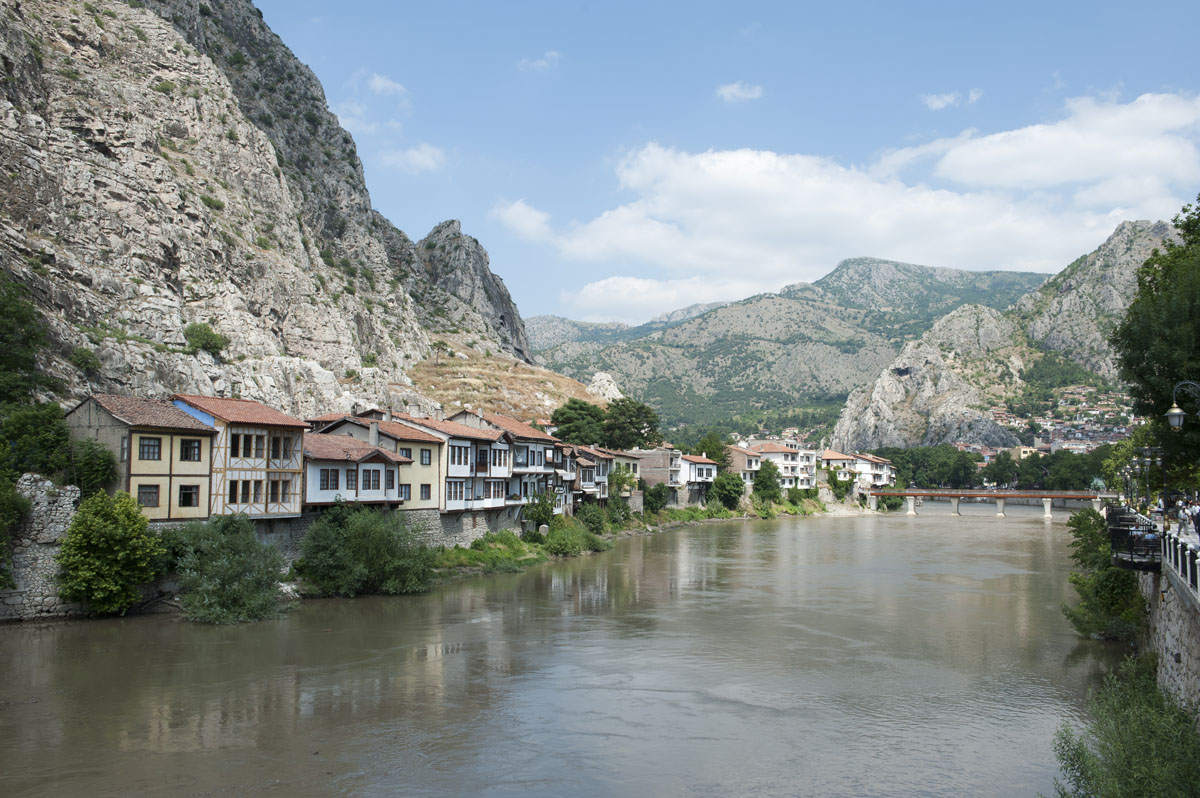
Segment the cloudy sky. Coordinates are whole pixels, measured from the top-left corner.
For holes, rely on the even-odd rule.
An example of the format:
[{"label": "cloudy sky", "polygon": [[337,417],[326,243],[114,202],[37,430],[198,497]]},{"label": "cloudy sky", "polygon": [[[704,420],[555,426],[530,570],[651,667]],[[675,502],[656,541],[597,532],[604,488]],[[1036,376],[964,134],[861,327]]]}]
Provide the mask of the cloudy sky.
[{"label": "cloudy sky", "polygon": [[416,240],[449,217],[482,242],[524,316],[552,313],[578,319],[637,322],[691,303],[736,299],[825,275],[843,258],[867,255],[944,267],[1054,272],[1101,243],[1122,219],[1170,218],[1200,192],[1200,75],[1194,62],[1199,3],[964,3],[452,2],[420,3],[257,0],[268,23],[323,82],[330,106],[357,141],[375,207]]}]

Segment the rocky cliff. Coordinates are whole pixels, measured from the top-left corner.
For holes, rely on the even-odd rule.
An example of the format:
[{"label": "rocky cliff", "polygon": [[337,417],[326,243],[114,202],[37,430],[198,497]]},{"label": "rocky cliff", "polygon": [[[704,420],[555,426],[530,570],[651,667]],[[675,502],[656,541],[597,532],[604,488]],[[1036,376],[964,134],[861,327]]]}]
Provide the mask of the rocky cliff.
[{"label": "rocky cliff", "polygon": [[1123,222],[1103,244],[1090,254],[1081,257],[1035,291],[1024,296],[1002,314],[979,307],[962,307],[937,322],[920,340],[906,345],[897,359],[881,371],[872,385],[855,391],[847,401],[832,436],[833,447],[866,450],[887,446],[931,445],[959,441],[989,445],[1015,445],[1016,437],[991,421],[987,408],[1011,398],[1022,389],[1021,371],[1051,350],[1109,380],[1118,373],[1106,337],[1136,292],[1136,271],[1152,251],[1177,232],[1165,222]]},{"label": "rocky cliff", "polygon": [[1015,435],[986,417],[980,391],[963,375],[982,366],[999,371],[996,365],[1002,364],[1008,374],[1018,374],[1023,364],[1017,352],[1007,352],[1007,359],[995,356],[1013,348],[1015,324],[993,308],[970,305],[958,308],[937,322],[920,340],[907,343],[897,358],[886,367],[871,386],[857,389],[850,396],[832,435],[831,446],[837,450],[858,451],[887,447],[926,446],[961,440],[996,446],[1014,446],[1020,442]]}]

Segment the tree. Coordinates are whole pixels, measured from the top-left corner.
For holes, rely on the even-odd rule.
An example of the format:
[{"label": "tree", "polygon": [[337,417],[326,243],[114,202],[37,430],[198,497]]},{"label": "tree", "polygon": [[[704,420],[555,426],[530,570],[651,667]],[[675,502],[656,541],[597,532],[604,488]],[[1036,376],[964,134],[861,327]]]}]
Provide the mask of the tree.
[{"label": "tree", "polygon": [[60,473],[68,465],[69,434],[60,408],[54,403],[39,404],[7,405],[0,407],[0,475],[13,482],[26,472],[37,472],[48,476]]},{"label": "tree", "polygon": [[983,470],[980,474],[984,479],[1002,487],[1008,485],[1016,478],[1019,468],[1009,452],[1003,451],[992,460]]},{"label": "tree", "polygon": [[643,508],[645,513],[655,513],[660,511],[666,506],[669,496],[669,487],[664,483],[660,483],[649,487],[643,491]]},{"label": "tree", "polygon": [[634,447],[649,448],[656,446],[663,440],[659,428],[659,416],[649,405],[627,398],[612,400],[604,413],[603,426],[605,446],[617,449],[629,449]]},{"label": "tree", "polygon": [[25,288],[0,272],[0,307],[4,308],[0,316],[0,404],[25,401],[41,389],[54,389],[60,387],[59,381],[40,372],[38,368],[47,339],[46,324],[40,312],[29,300]]},{"label": "tree", "polygon": [[1070,572],[1068,579],[1079,595],[1079,603],[1073,607],[1064,605],[1063,612],[1076,630],[1082,635],[1121,640],[1133,643],[1145,605],[1134,572],[1111,565],[1111,550],[1104,518],[1090,508],[1073,514],[1068,522],[1073,537],[1071,557],[1080,570]]},{"label": "tree", "polygon": [[723,471],[729,467],[729,456],[726,448],[726,442],[723,436],[715,430],[709,430],[692,448],[690,453],[694,455],[703,455],[717,463],[718,471]]},{"label": "tree", "polygon": [[176,566],[180,577],[181,605],[190,620],[209,623],[235,623],[259,620],[277,615],[280,610],[279,579],[285,562],[277,549],[256,539],[252,522],[244,516],[222,516],[187,525],[177,536],[181,550]]},{"label": "tree", "polygon": [[111,497],[104,493],[97,493],[82,502],[69,528],[57,558],[63,572],[60,578],[60,595],[67,600],[87,602],[91,610],[104,614],[125,613],[139,598],[138,586],[153,579],[155,575],[154,562],[164,549],[148,530],[148,522],[137,503],[128,493],[121,492]]},{"label": "tree", "polygon": [[200,351],[207,351],[215,358],[219,359],[222,351],[231,343],[229,338],[216,332],[208,323],[196,322],[185,326],[183,333],[185,338],[192,353]]},{"label": "tree", "polygon": [[598,445],[605,439],[604,426],[604,412],[600,407],[576,398],[570,398],[566,403],[555,410],[551,419],[557,427],[556,437],[569,443],[588,445]]},{"label": "tree", "polygon": [[73,441],[68,451],[68,461],[65,477],[66,481],[79,487],[81,492],[81,498],[86,498],[115,482],[118,475],[118,468],[116,459],[112,452],[97,441],[90,439]]},{"label": "tree", "polygon": [[711,489],[711,495],[720,502],[726,509],[733,510],[737,508],[744,494],[744,483],[739,475],[731,471],[722,471],[716,476]]},{"label": "tree", "polygon": [[[1139,269],[1137,291],[1124,316],[1112,333],[1110,341],[1116,353],[1121,379],[1128,384],[1135,413],[1146,417],[1158,446],[1162,447],[1166,461],[1172,469],[1188,467],[1200,458],[1200,425],[1193,416],[1176,433],[1169,432],[1163,415],[1169,407],[1175,383],[1184,380],[1200,381],[1200,207],[1186,204],[1173,221],[1181,237],[1180,243],[1167,241],[1163,250],[1156,250]],[[1193,393],[1180,393],[1180,406],[1193,414],[1200,405],[1200,397]]]},{"label": "tree", "polygon": [[778,467],[772,460],[763,459],[759,471],[755,475],[753,483],[753,493],[756,498],[771,502],[781,502],[781,491]]},{"label": "tree", "polygon": [[532,501],[524,506],[524,518],[534,523],[535,534],[537,534],[537,528],[543,525],[549,526],[553,519],[556,500],[554,494],[549,492],[543,492],[533,497]]}]

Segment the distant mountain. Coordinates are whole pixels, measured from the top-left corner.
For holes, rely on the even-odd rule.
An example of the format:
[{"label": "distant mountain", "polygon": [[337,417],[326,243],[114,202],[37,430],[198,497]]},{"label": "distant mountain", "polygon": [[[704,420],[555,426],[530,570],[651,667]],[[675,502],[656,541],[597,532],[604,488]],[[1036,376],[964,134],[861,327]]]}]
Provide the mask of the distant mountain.
[{"label": "distant mountain", "polygon": [[926,331],[942,313],[970,301],[982,301],[1001,309],[1046,280],[1048,275],[1004,272],[972,272],[934,268],[872,258],[857,258],[844,261],[816,284],[796,283],[781,290],[714,307],[692,306],[637,327],[588,325],[555,319],[557,342],[543,348],[538,344],[555,340],[545,316],[527,320],[527,331],[539,363],[584,382],[596,371],[609,372],[625,393],[654,405],[670,423],[709,423],[747,412],[841,402],[850,391],[869,382],[896,354],[898,345]]},{"label": "distant mountain", "polygon": [[1105,379],[1115,379],[1117,371],[1106,337],[1136,293],[1136,271],[1153,250],[1178,234],[1166,222],[1123,222],[1099,248],[1072,263],[1038,289],[1029,293],[1003,313],[976,305],[963,306],[944,317],[919,339],[906,344],[897,358],[883,369],[872,384],[856,390],[848,399],[831,438],[833,447],[858,450],[892,446],[932,445],[960,440],[991,445],[1015,445],[1016,436],[992,422],[986,408],[1013,399],[1025,388],[1020,374],[1051,351]]},{"label": "distant mountain", "polygon": [[616,334],[632,329],[630,325],[615,322],[599,323],[576,321],[554,315],[540,315],[524,319],[526,334],[532,351],[536,352],[556,346],[570,341],[595,340],[611,334]]}]

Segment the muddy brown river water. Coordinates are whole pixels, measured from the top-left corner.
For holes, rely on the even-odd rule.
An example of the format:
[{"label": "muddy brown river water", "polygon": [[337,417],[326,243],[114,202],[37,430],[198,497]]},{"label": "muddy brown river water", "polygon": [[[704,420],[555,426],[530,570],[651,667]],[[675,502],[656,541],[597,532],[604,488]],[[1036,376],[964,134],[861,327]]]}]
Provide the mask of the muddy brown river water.
[{"label": "muddy brown river water", "polygon": [[538,566],[525,573],[465,579],[422,596],[308,601],[282,620],[232,627],[208,627],[165,616],[0,626],[0,796],[431,796],[1050,795],[1057,771],[1050,743],[1059,724],[1082,721],[1087,691],[1122,652],[1075,636],[1058,608],[1068,598],[1069,542],[1063,510],[1048,524],[1038,508],[1009,508],[1009,519],[995,519],[993,505],[964,505],[962,519],[928,503],[917,518],[895,515],[708,524],[623,540],[608,553]]}]

